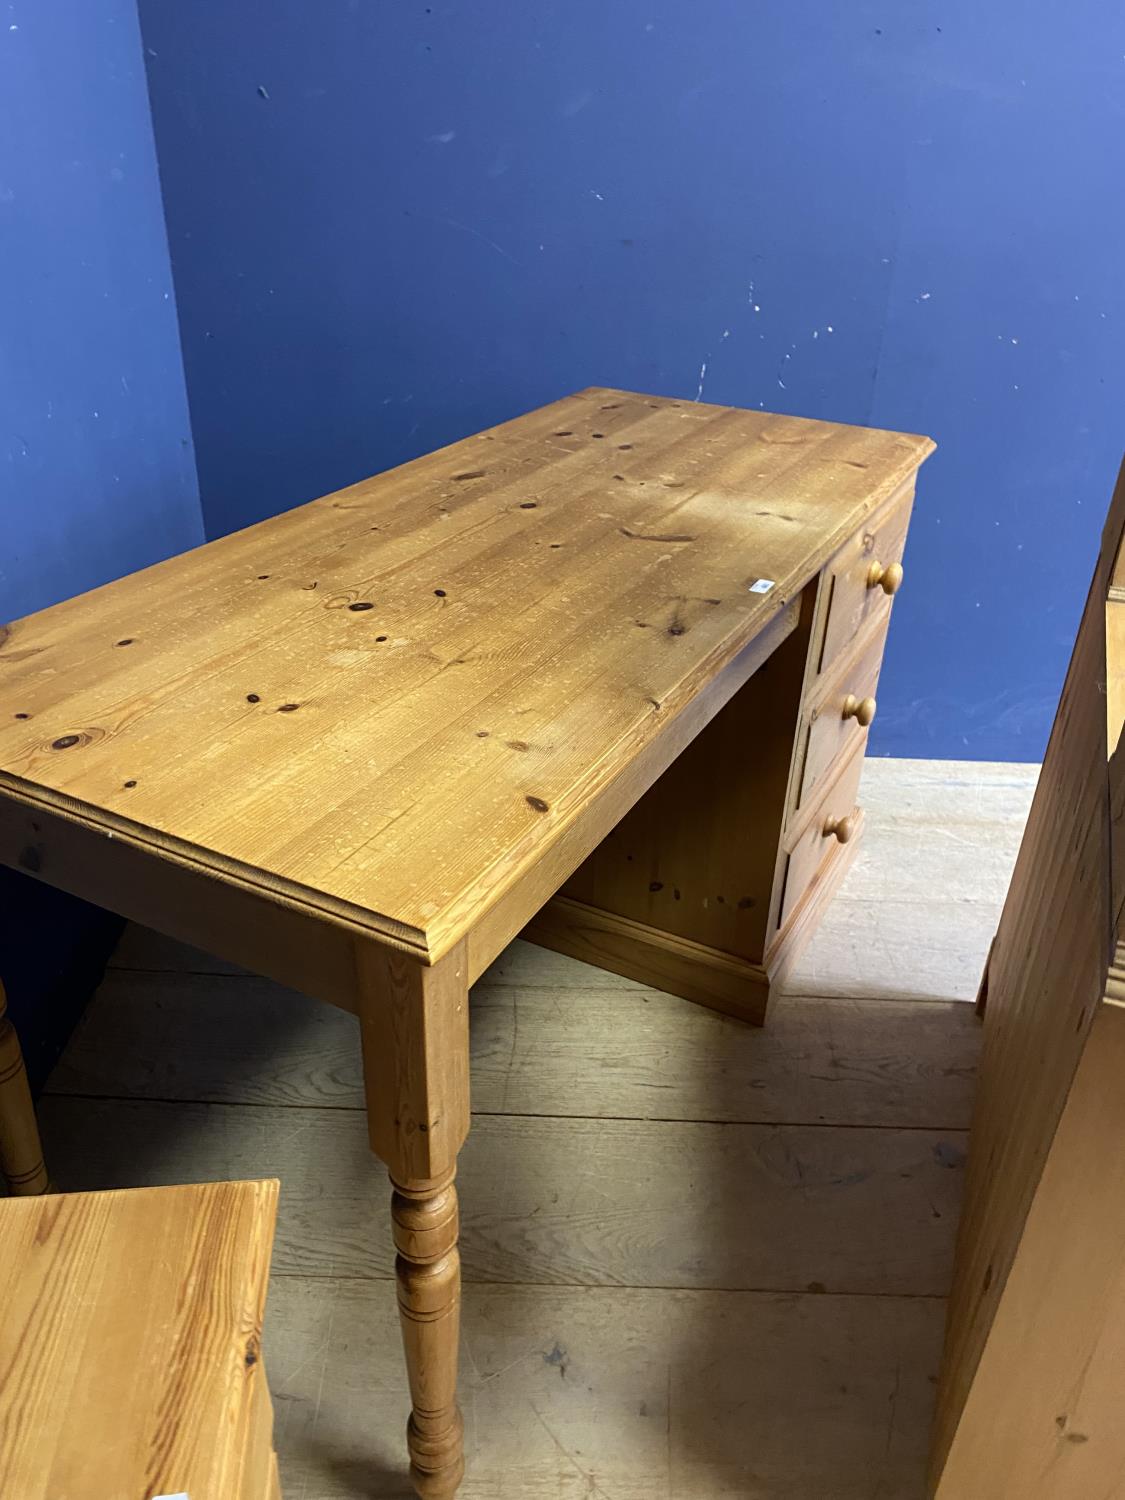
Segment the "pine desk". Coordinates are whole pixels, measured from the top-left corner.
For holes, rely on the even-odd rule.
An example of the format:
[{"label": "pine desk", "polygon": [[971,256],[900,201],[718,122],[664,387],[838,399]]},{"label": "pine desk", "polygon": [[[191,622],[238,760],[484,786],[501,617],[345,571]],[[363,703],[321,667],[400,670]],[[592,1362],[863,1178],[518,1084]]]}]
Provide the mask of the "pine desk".
[{"label": "pine desk", "polygon": [[[399,1294],[413,1409],[407,1436],[419,1495],[450,1497],[462,1477],[461,1428],[455,1397],[459,1299],[456,1157],[469,1127],[468,986],[517,934],[754,1022],[843,872],[861,827],[856,792],[917,471],[933,445],[923,438],[594,388],[23,620],[0,632],[0,861],[360,1015],[371,1146],[391,1170]],[[12,1183],[30,1193],[47,1185],[11,1027],[0,1040],[0,1144]]]}]

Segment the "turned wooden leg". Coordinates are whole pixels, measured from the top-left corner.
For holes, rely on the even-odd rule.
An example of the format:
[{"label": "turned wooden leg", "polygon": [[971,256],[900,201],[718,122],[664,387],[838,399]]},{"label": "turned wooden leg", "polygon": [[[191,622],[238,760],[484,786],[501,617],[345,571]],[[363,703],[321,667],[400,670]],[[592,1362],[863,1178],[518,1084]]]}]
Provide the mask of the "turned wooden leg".
[{"label": "turned wooden leg", "polygon": [[18,1037],[7,1015],[6,995],[0,983],[0,1169],[13,1196],[33,1196],[48,1192],[49,1185],[36,1118]]},{"label": "turned wooden leg", "polygon": [[389,1168],[394,1190],[392,1201],[398,1297],[412,1407],[407,1432],[413,1486],[422,1500],[447,1500],[457,1492],[464,1471],[462,1419],[456,1401],[461,1285],[458,1246],[458,1203],[454,1183],[457,1155],[469,1126],[467,965],[462,944],[433,967],[371,944],[357,950],[366,1099],[371,1146]]},{"label": "turned wooden leg", "polygon": [[454,1495],[463,1475],[463,1425],[456,1398],[461,1293],[457,1195],[452,1175],[429,1182],[395,1183],[392,1201],[399,1308],[412,1402],[408,1431],[412,1481],[419,1496],[440,1500]]}]

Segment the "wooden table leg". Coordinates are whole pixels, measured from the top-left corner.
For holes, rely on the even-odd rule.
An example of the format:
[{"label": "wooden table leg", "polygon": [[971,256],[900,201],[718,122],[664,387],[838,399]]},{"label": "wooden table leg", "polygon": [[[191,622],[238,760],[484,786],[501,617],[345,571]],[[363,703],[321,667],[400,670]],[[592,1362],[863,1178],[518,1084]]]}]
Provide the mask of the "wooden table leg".
[{"label": "wooden table leg", "polygon": [[407,1432],[413,1486],[422,1500],[449,1500],[457,1491],[464,1471],[462,1418],[456,1401],[461,1286],[458,1244],[458,1204],[454,1182],[457,1154],[469,1127],[468,971],[463,944],[430,968],[392,950],[364,944],[357,953],[366,1099],[371,1147],[389,1168],[394,1190],[392,1201],[399,1306],[412,1406]]},{"label": "wooden table leg", "polygon": [[18,1037],[8,1017],[5,991],[0,983],[0,1168],[12,1196],[34,1196],[48,1192],[49,1185],[36,1118]]},{"label": "wooden table leg", "polygon": [[418,1494],[426,1498],[453,1496],[463,1475],[462,1420],[456,1400],[461,1284],[458,1245],[458,1197],[450,1175],[428,1182],[396,1183],[392,1203],[400,1316],[413,1405],[408,1425],[408,1444],[412,1462],[412,1478]]}]

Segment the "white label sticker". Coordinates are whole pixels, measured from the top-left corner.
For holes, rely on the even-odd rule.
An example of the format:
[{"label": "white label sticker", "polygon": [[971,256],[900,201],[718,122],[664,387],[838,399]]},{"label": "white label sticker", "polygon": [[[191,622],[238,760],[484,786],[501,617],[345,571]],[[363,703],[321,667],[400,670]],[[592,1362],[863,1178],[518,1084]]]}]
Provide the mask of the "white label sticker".
[{"label": "white label sticker", "polygon": [[763,594],[772,589],[775,585],[775,581],[766,579],[759,579],[747,587],[749,592],[759,594]]}]

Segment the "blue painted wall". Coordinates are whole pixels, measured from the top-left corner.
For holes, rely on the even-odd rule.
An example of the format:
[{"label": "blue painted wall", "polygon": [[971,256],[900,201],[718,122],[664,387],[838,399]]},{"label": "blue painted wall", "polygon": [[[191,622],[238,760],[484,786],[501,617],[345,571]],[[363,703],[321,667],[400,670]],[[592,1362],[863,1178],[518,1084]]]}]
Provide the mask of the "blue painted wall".
[{"label": "blue painted wall", "polygon": [[129,0],[8,0],[0,6],[0,300],[0,617],[12,619],[199,542],[202,530],[170,269],[135,5]]},{"label": "blue painted wall", "polygon": [[[170,271],[136,11],[132,0],[4,0],[0,12],[0,620],[9,620],[197,543],[202,532]],[[33,1077],[42,1079],[95,979],[119,925],[102,913],[8,871],[0,871],[0,967]]]},{"label": "blue painted wall", "polygon": [[1046,739],[1125,428],[1125,366],[1120,357],[1125,289],[1119,266],[1125,203],[1125,12],[1110,0],[998,0],[706,1],[577,0],[492,4],[358,0],[140,0],[206,523],[216,535],[592,382],[930,432],[942,447],[925,472],[873,741],[878,752],[927,756],[1038,758]]}]

